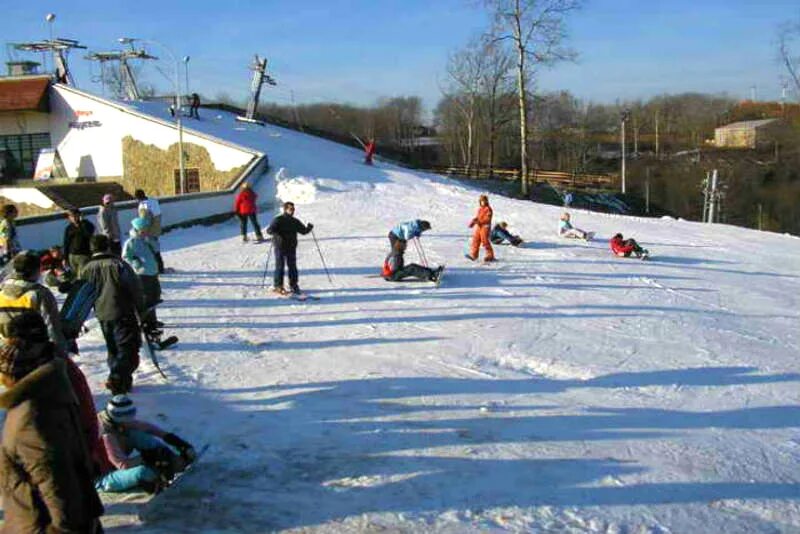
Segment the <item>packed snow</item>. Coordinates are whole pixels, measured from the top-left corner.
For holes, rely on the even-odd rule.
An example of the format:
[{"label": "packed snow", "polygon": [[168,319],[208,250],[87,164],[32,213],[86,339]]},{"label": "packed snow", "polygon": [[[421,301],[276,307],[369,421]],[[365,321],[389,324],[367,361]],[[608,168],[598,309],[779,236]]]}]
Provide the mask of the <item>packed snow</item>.
[{"label": "packed snow", "polygon": [[[360,151],[273,126],[242,125],[227,114],[214,114],[188,125],[268,152],[281,201],[296,200],[298,219],[312,223],[333,282],[329,283],[312,235],[302,237],[298,252],[301,287],[321,300],[303,303],[274,297],[262,284],[270,244],[242,244],[236,222],[174,231],[161,238],[166,264],[177,272],[163,276],[162,318],[181,343],[161,355],[167,384],[143,361],[133,395],[141,415],[210,450],[182,482],[146,505],[141,497],[103,495],[108,504],[104,522],[109,532],[359,532],[800,532],[800,310],[800,239],[727,226],[571,211],[574,226],[598,232],[592,243],[561,239],[555,234],[561,209],[491,195],[496,222],[503,220],[527,241],[522,248],[496,246],[497,264],[472,263],[463,257],[480,191],[451,180],[390,165],[364,166]],[[389,283],[376,276],[388,248],[387,233],[397,222],[424,217],[433,225],[421,241],[430,264],[448,264],[441,288],[417,282]],[[97,407],[104,406],[105,350],[98,327],[82,336],[80,363],[95,386]],[[616,231],[634,237],[652,252],[650,262],[612,257],[606,242]],[[266,227],[274,211],[259,216]],[[406,260],[419,261],[411,245]]]}]

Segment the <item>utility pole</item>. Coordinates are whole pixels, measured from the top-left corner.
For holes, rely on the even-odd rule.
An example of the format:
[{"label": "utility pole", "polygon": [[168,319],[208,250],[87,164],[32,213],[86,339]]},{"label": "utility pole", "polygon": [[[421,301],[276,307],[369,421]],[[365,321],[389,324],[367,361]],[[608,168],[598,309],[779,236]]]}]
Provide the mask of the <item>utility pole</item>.
[{"label": "utility pole", "polygon": [[660,150],[659,141],[659,110],[655,110],[655,150],[656,158],[659,159]]},{"label": "utility pole", "polygon": [[256,54],[254,59],[254,63],[250,67],[254,72],[253,78],[251,84],[251,93],[245,116],[238,116],[236,120],[255,123],[263,125],[263,122],[255,118],[259,103],[261,90],[264,83],[275,86],[276,82],[272,77],[267,74],[267,58],[261,58]]},{"label": "utility pole", "polygon": [[621,187],[621,191],[624,195],[626,192],[626,137],[625,139],[626,123],[630,113],[628,109],[626,109],[622,112],[621,119]]}]

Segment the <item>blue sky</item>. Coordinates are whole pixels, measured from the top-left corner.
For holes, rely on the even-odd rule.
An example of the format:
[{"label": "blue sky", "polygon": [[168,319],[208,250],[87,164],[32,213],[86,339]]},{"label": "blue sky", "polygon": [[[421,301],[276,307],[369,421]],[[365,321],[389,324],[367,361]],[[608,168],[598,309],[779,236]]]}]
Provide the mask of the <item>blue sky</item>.
[{"label": "blue sky", "polygon": [[[116,38],[125,35],[159,40],[180,57],[189,54],[190,89],[212,98],[222,92],[241,99],[247,95],[250,75],[247,66],[255,52],[270,58],[270,71],[280,84],[264,90],[264,99],[288,103],[292,90],[298,102],[332,101],[371,104],[381,96],[420,95],[431,109],[439,98],[447,55],[487,28],[487,16],[478,0],[308,0],[304,2],[276,0],[178,1],[137,0],[129,3],[94,0],[26,1],[3,0],[0,34],[4,42],[48,37],[45,14],[55,12],[55,35],[79,39],[93,51],[117,48]],[[569,18],[570,41],[580,55],[579,60],[541,73],[537,81],[538,90],[568,90],[583,99],[606,102],[688,91],[726,92],[735,97],[747,97],[755,84],[759,99],[778,99],[783,73],[777,61],[775,41],[778,25],[790,19],[800,20],[800,6],[796,0],[682,0],[643,2],[639,0],[588,0],[583,10]],[[99,84],[91,82],[93,73],[80,53],[73,56],[72,67],[80,87],[99,92]],[[143,72],[145,80],[167,91],[171,82],[152,65]],[[161,60],[160,69],[170,75],[174,66]],[[154,45],[147,50],[166,59],[167,54]]]}]

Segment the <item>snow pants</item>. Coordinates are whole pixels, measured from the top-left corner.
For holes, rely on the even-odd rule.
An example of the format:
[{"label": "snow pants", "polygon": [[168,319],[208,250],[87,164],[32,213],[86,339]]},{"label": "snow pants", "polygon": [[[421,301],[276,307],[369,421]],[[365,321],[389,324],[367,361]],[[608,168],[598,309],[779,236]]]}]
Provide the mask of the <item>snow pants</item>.
[{"label": "snow pants", "polygon": [[286,250],[281,250],[280,247],[274,247],[275,261],[275,267],[273,281],[273,287],[283,288],[284,278],[284,269],[288,266],[288,272],[290,289],[295,292],[299,292],[298,277],[299,279],[296,262],[296,249]]},{"label": "snow pants", "polygon": [[432,269],[424,267],[420,265],[412,263],[407,265],[393,273],[387,280],[390,281],[399,281],[406,278],[416,278],[423,281],[431,281],[434,272]]},{"label": "snow pants", "polygon": [[484,261],[490,261],[494,260],[494,254],[489,237],[490,235],[490,225],[483,226],[477,225],[474,230],[470,250],[470,257],[474,260],[478,258],[480,245],[483,245],[485,252]]},{"label": "snow pants", "polygon": [[141,318],[145,328],[154,328],[157,316],[155,307],[161,299],[161,288],[159,280],[157,276],[145,275],[138,275],[142,286],[146,308],[152,310]]},{"label": "snow pants", "polygon": [[254,231],[258,240],[263,240],[263,236],[257,218],[257,216],[254,212],[253,214],[245,215],[237,214],[240,224],[241,235],[245,238],[247,237],[248,218],[251,223],[254,229]]},{"label": "snow pants", "polygon": [[519,246],[523,241],[517,236],[513,235],[505,229],[499,228],[496,231],[495,238],[491,239],[491,242],[495,244],[501,244],[505,241],[508,241],[511,245],[515,246]]},{"label": "snow pants", "polygon": [[586,232],[577,228],[571,228],[561,233],[561,236],[567,238],[571,238],[586,239]]},{"label": "snow pants", "polygon": [[105,339],[107,350],[107,361],[109,369],[109,379],[120,380],[124,383],[131,383],[132,375],[139,365],[139,351],[141,344],[140,329],[134,316],[128,316],[115,321],[100,321],[101,330]]},{"label": "snow pants", "polygon": [[[150,482],[155,480],[158,476],[157,472],[149,466],[143,464],[131,468],[115,470],[95,480],[95,487],[98,491],[111,492],[120,492],[129,490],[140,486],[142,482]],[[142,451],[151,450],[160,447],[169,447],[161,440],[149,433],[138,430],[130,430],[128,435],[129,443],[135,450]]]}]

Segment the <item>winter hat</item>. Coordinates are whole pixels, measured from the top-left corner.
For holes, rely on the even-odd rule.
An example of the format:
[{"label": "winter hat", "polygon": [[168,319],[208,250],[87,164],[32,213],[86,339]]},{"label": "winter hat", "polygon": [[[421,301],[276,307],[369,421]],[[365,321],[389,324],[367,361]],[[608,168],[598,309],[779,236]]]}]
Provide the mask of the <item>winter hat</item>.
[{"label": "winter hat", "polygon": [[419,225],[422,230],[427,230],[431,229],[431,225],[429,221],[425,220],[421,220]]},{"label": "winter hat", "polygon": [[148,226],[148,222],[145,218],[141,217],[137,217],[131,221],[132,228],[139,232],[145,230]]},{"label": "winter hat", "polygon": [[105,411],[109,418],[116,423],[122,423],[129,422],[135,419],[137,410],[131,399],[125,395],[116,395],[111,398],[106,406]]},{"label": "winter hat", "polygon": [[13,267],[15,272],[26,278],[38,273],[40,268],[40,257],[37,255],[29,251],[25,251],[16,255],[13,260]]},{"label": "winter hat", "polygon": [[54,356],[53,345],[49,342],[46,325],[39,312],[26,311],[10,319],[7,328],[8,339],[0,350],[0,373],[18,380],[22,378],[38,367],[52,360]]},{"label": "winter hat", "polygon": [[110,193],[106,193],[108,194],[103,195],[102,199],[102,203],[105,204],[107,204],[113,202],[114,198],[112,194]]}]

